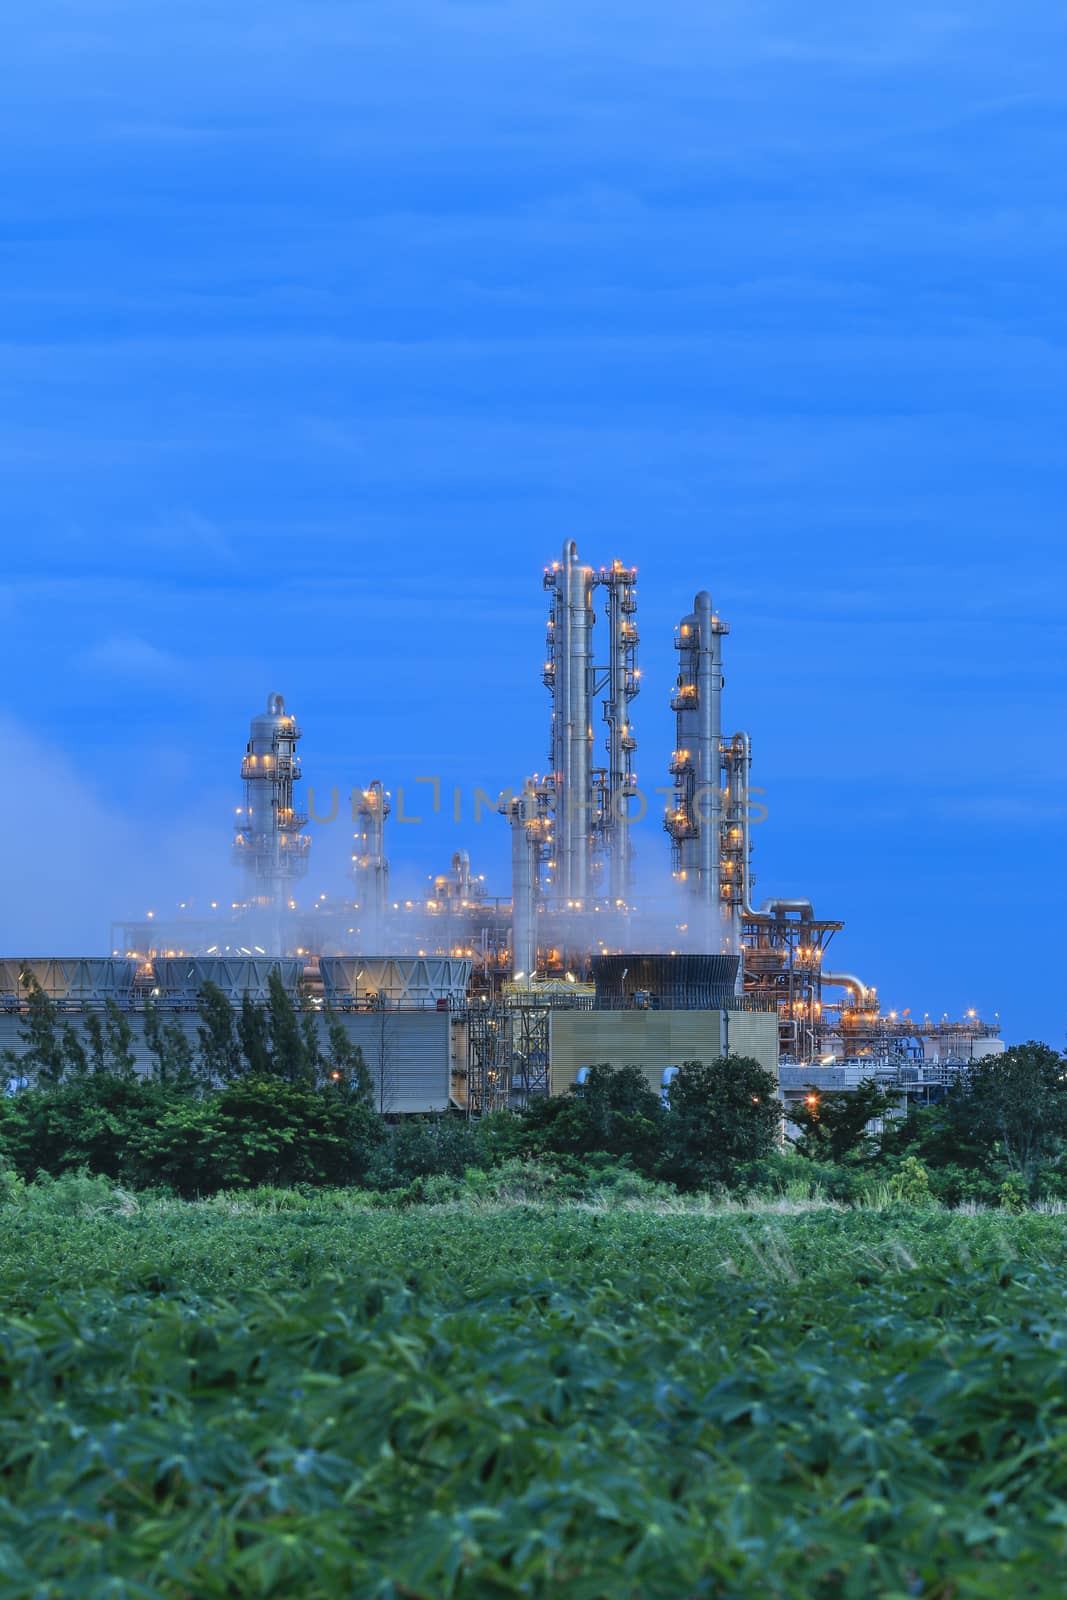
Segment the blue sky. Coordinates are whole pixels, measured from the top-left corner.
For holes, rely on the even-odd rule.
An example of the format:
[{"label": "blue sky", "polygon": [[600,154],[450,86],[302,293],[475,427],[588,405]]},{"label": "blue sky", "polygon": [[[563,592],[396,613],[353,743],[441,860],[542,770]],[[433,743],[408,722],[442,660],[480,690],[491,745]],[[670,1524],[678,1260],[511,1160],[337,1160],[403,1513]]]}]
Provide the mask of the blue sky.
[{"label": "blue sky", "polygon": [[[305,771],[320,788],[439,771],[447,783],[511,784],[544,762],[541,569],[569,535],[596,565],[618,555],[640,567],[643,693],[634,706],[642,784],[666,781],[673,623],[705,585],[729,621],[726,724],[750,729],[770,817],[757,832],[758,894],[805,894],[844,923],[834,962],[878,984],[886,1005],[1001,1014],[1008,1037],[1064,1038],[1067,996],[1033,948],[1058,952],[1065,865],[1064,281],[1067,22],[1053,3],[952,8],[628,3],[128,3],[43,0],[8,12],[0,128],[0,472],[4,537],[0,669],[9,751],[0,947],[102,948],[111,917],[188,896],[237,892],[227,848],[247,719],[272,688],[284,691],[303,726]],[[437,824],[392,838],[399,872],[416,882],[463,843],[506,893],[507,829]],[[308,893],[339,890],[347,842],[341,826],[319,829]],[[643,861],[666,860],[665,839],[651,823],[640,836]]]}]

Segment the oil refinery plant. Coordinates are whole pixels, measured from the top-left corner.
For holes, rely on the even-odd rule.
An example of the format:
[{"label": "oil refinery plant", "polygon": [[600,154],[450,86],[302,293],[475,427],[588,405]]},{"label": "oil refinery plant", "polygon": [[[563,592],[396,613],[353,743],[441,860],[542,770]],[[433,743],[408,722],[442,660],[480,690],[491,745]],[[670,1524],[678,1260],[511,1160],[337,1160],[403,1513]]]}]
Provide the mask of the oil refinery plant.
[{"label": "oil refinery plant", "polygon": [[187,904],[171,916],[115,924],[107,957],[0,959],[0,1047],[17,1050],[27,974],[74,1016],[114,1001],[135,1015],[148,994],[193,1034],[198,994],[208,979],[239,1005],[245,993],[262,999],[272,968],[304,1003],[339,1016],[368,1061],[383,1111],[464,1109],[474,1114],[568,1087],[594,1061],[637,1062],[658,1086],[680,1061],[730,1052],[755,1056],[778,1074],[786,1103],[810,1086],[846,1086],[873,1075],[921,1095],[966,1061],[1003,1050],[998,1027],[974,1017],[933,1022],[882,1011],[875,986],[829,965],[826,952],[843,922],[817,915],[809,897],[753,899],[751,736],[723,730],[723,647],[730,630],[702,590],[675,630],[678,673],[669,697],[676,732],[658,793],[665,797],[663,858],[636,873],[633,825],[652,805],[635,777],[633,703],[639,691],[636,569],[618,561],[594,570],[570,540],[543,576],[549,612],[542,674],[551,704],[546,768],[490,801],[511,839],[511,892],[494,897],[462,848],[418,901],[391,898],[388,844],[392,796],[377,778],[352,797],[351,886],[347,893],[302,907],[298,891],[308,868],[312,840],[299,802],[301,730],[278,692],[253,719],[242,761],[232,849],[244,879],[241,897],[198,917]]}]

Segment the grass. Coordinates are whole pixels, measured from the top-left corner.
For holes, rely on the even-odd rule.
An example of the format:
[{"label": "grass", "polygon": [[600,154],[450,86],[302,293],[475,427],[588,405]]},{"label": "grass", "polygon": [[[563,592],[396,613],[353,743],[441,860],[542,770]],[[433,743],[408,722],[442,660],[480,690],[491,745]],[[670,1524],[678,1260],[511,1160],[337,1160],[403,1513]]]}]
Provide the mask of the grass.
[{"label": "grass", "polygon": [[352,1194],[227,1196],[198,1206],[125,1195],[76,1181],[0,1208],[0,1593],[18,1600],[274,1596],[305,1600],[520,1596],[640,1600],[767,1596],[820,1600],[876,1595],[956,1600],[1059,1594],[1067,1534],[1067,1236],[1061,1216],[892,1207],[881,1210],[493,1205],[380,1210]]}]

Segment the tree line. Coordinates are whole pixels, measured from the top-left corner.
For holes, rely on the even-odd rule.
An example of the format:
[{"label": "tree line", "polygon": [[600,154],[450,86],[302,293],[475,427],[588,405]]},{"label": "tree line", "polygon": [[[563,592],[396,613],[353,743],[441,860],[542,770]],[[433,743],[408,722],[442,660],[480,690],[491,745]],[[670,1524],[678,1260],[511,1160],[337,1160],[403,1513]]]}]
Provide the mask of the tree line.
[{"label": "tree line", "polygon": [[[142,1002],[143,1035],[151,1063],[150,1076],[161,1086],[186,1088],[224,1084],[241,1077],[270,1077],[307,1085],[344,1080],[369,1093],[369,1079],[361,1051],[351,1042],[339,1017],[327,1011],[325,1048],[318,1025],[318,1015],[301,988],[294,1002],[275,967],[269,975],[267,1002],[257,1003],[246,992],[238,1012],[220,988],[208,980],[198,994],[196,1045],[176,1020],[159,1011],[150,995]],[[134,1036],[129,1014],[108,997],[102,1012],[85,1011],[80,1030],[67,1020],[32,975],[25,975],[26,1003],[20,1019],[21,1052],[3,1051],[3,1060],[11,1079],[41,1088],[93,1074],[129,1076],[135,1072]]]},{"label": "tree line", "polygon": [[150,1070],[137,1072],[130,1016],[111,1001],[77,1030],[32,980],[20,1020],[21,1052],[5,1052],[10,1092],[0,1100],[0,1160],[25,1178],[85,1169],[136,1187],[164,1187],[189,1196],[254,1185],[356,1185],[434,1199],[473,1175],[510,1163],[543,1163],[574,1192],[621,1174],[686,1191],[714,1190],[815,1193],[851,1202],[888,1183],[906,1198],[1018,1205],[1040,1198],[1067,1198],[1067,1059],[1033,1041],[962,1071],[938,1104],[912,1108],[871,1080],[852,1092],[812,1090],[789,1114],[797,1133],[785,1141],[775,1079],[755,1060],[741,1056],[683,1063],[664,1098],[637,1066],[603,1063],[590,1067],[580,1087],[472,1123],[457,1115],[387,1119],[374,1107],[370,1072],[339,1018],[294,1000],[274,971],[265,1004],[246,998],[236,1011],[219,988],[207,982],[199,998],[194,1037],[148,1001],[142,1017]]}]

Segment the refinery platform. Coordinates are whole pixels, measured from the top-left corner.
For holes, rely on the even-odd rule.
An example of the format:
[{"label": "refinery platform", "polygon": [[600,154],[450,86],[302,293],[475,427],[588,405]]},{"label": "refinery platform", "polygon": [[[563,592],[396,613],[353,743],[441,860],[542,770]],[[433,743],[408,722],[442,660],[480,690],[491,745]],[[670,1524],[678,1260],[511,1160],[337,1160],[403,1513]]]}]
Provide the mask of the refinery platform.
[{"label": "refinery platform", "polygon": [[347,887],[305,905],[299,897],[313,842],[299,800],[301,729],[277,691],[252,720],[237,775],[243,789],[234,816],[233,853],[243,881],[235,898],[118,921],[100,956],[15,956],[0,960],[0,1049],[20,1055],[28,978],[38,983],[75,1029],[89,1013],[117,1006],[131,1017],[139,1066],[149,1062],[141,1022],[147,998],[195,1040],[198,993],[208,980],[240,1007],[245,994],[262,1001],[273,968],[301,1006],[338,1017],[368,1061],[380,1110],[396,1113],[461,1109],[474,1114],[564,1089],[596,1061],[639,1064],[657,1087],[681,1060],[745,1053],[781,1075],[786,1101],[813,1075],[842,1087],[864,1075],[917,1083],[1003,1048],[996,1023],[883,1012],[875,985],[830,966],[826,951],[844,922],[819,915],[806,895],[753,900],[752,742],[748,731],[723,731],[723,651],[729,628],[703,589],[675,628],[678,673],[669,696],[674,742],[663,761],[666,849],[635,889],[633,822],[650,804],[636,777],[633,703],[641,690],[636,569],[618,560],[597,569],[583,563],[572,539],[542,576],[548,602],[546,645],[539,671],[550,700],[547,771],[527,774],[494,802],[512,843],[508,892],[494,896],[462,848],[417,901],[392,898],[388,850],[392,795],[379,778],[354,795],[351,876]]}]

